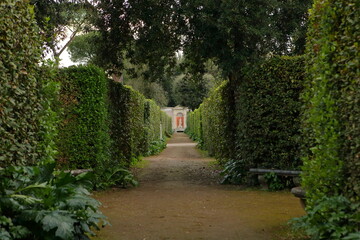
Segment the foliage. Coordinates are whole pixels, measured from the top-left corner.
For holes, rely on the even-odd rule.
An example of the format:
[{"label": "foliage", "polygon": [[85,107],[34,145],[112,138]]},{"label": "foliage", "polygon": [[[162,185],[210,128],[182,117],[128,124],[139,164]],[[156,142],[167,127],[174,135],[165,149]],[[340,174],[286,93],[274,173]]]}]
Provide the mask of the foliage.
[{"label": "foliage", "polygon": [[324,197],[315,201],[314,206],[311,210],[309,210],[307,215],[293,220],[294,226],[298,228],[302,228],[315,240],[348,239],[358,239],[360,231],[360,224],[359,226],[360,219],[359,204],[352,204],[345,196],[340,195],[338,196],[328,197],[324,196]]},{"label": "foliage", "polygon": [[101,169],[104,171],[98,174],[101,176],[101,181],[95,181],[94,185],[96,189],[105,189],[114,186],[121,186],[126,189],[129,185],[134,186],[138,186],[138,182],[135,179],[131,171],[126,169],[120,165],[121,166],[112,166],[105,169]]},{"label": "foliage", "polygon": [[223,178],[221,182],[223,184],[242,184],[245,182],[247,174],[248,173],[246,167],[245,163],[243,161],[234,159],[229,159],[224,165],[224,167],[221,173],[223,177]]},{"label": "foliage", "polygon": [[171,118],[161,111],[154,101],[145,99],[145,97],[130,87],[117,82],[111,81],[109,94],[111,122],[110,126],[111,132],[111,139],[113,140],[112,151],[112,161],[122,166],[129,167],[133,158],[137,158],[141,155],[148,155],[162,150],[164,146],[164,139],[172,134]]},{"label": "foliage", "polygon": [[353,201],[359,201],[360,187],[359,155],[360,143],[358,122],[359,116],[359,109],[358,100],[360,95],[359,90],[359,53],[358,49],[359,23],[359,1],[315,1],[310,14],[310,26],[307,47],[307,67],[308,77],[303,97],[305,104],[303,131],[305,140],[303,158],[304,165],[303,184],[307,191],[309,210],[315,207],[316,200],[328,196],[335,196],[341,194],[348,196]]},{"label": "foliage", "polygon": [[75,177],[63,172],[54,172],[55,162],[33,167],[16,167],[12,166],[0,170],[0,239],[62,239],[66,240],[75,239],[89,239],[88,235],[95,235],[90,228],[94,228],[98,229],[98,225],[107,223],[106,218],[98,210],[100,203],[90,197],[88,191],[91,185],[88,174],[82,174]]},{"label": "foliage", "polygon": [[206,79],[204,79],[202,75],[198,76],[186,75],[179,81],[175,83],[173,92],[176,104],[182,106],[186,106],[190,109],[194,110],[199,107],[199,106],[207,95],[209,90],[207,84]]},{"label": "foliage", "polygon": [[111,133],[111,138],[113,139],[112,152],[112,161],[124,166],[129,167],[133,157],[136,157],[142,154],[145,143],[144,115],[145,99],[139,92],[135,91],[130,87],[124,86],[120,83],[110,81],[110,87],[109,94],[111,121],[110,125]]},{"label": "foliage", "polygon": [[268,173],[264,174],[264,178],[267,184],[270,191],[276,191],[286,189],[290,189],[295,186],[294,185],[292,181],[292,179],[293,177],[284,176],[280,176],[277,174],[273,172]]},{"label": "foliage", "polygon": [[[37,24],[41,30],[41,32],[44,37],[44,44],[51,50],[56,61],[69,44],[79,32],[88,31],[91,27],[91,23],[96,14],[93,4],[86,0],[28,0],[34,7],[36,20]],[[59,46],[59,42],[67,40],[66,44],[63,46]],[[71,32],[70,36],[67,32]]]},{"label": "foliage", "polygon": [[196,140],[200,141],[202,146],[213,156],[220,160],[225,166],[223,173],[225,182],[231,182],[242,183],[246,178],[248,169],[252,167],[288,169],[297,169],[300,165],[300,124],[299,117],[301,105],[299,94],[302,89],[304,74],[302,57],[274,57],[250,68],[243,69],[242,80],[235,90],[236,103],[234,107],[231,83],[225,82],[212,92],[209,97],[201,104],[199,108],[190,114],[188,133]]},{"label": "foliage", "polygon": [[51,127],[50,119],[48,108],[49,101],[46,98],[52,87],[47,75],[39,78],[40,69],[39,65],[41,58],[41,39],[38,33],[38,29],[34,20],[34,9],[25,1],[15,0],[6,0],[1,2],[0,9],[1,13],[0,20],[0,49],[1,53],[0,62],[0,79],[1,83],[0,92],[0,134],[1,138],[0,151],[0,166],[17,165],[25,164],[32,165],[42,160],[47,157],[47,152],[50,148],[45,131],[47,127]]},{"label": "foliage", "polygon": [[234,132],[233,126],[232,122],[234,117],[233,114],[234,114],[231,110],[231,103],[230,84],[228,81],[224,81],[222,84],[211,93],[209,98],[205,99],[201,106],[202,110],[201,109],[202,134],[203,146],[208,152],[212,156],[216,158],[223,164],[227,160],[232,158],[234,151],[234,142],[232,136]]},{"label": "foliage", "polygon": [[[304,39],[304,31],[306,24],[306,13],[310,1],[279,1],[275,0],[263,1],[217,1],[213,0],[199,1],[188,0],[174,1],[170,0],[154,1],[138,1],[134,0],[122,1],[99,0],[98,8],[100,13],[99,25],[105,44],[104,53],[110,63],[121,67],[122,59],[121,55],[124,49],[128,50],[128,57],[137,63],[146,63],[149,67],[149,76],[153,76],[157,73],[163,71],[165,66],[169,63],[175,63],[174,55],[177,50],[181,49],[189,60],[189,67],[193,69],[192,73],[202,73],[204,69],[203,63],[210,59],[215,59],[218,66],[235,81],[238,76],[238,70],[248,61],[262,57],[271,52],[280,54],[287,53],[289,49],[293,49],[296,39]],[[303,42],[299,41],[298,51],[301,52]]]},{"label": "foliage", "polygon": [[297,169],[301,165],[300,156],[300,122],[299,118],[301,107],[301,102],[299,98],[300,93],[303,88],[304,72],[303,68],[304,64],[303,58],[299,57],[274,57],[270,59],[250,68],[243,72],[243,79],[236,91],[236,122],[237,126],[236,139],[236,160],[241,161],[245,169],[254,168]]},{"label": "foliage", "polygon": [[151,142],[148,148],[148,151],[143,155],[145,156],[149,156],[159,154],[162,150],[166,148],[166,142],[163,138],[162,140],[154,141]]},{"label": "foliage", "polygon": [[99,59],[99,42],[101,41],[101,37],[100,37],[98,32],[95,31],[83,34],[74,37],[74,40],[69,44],[67,49],[70,55],[70,57],[73,62],[77,62],[90,64],[94,64],[98,66],[101,66],[101,59]]},{"label": "foliage", "polygon": [[64,112],[60,126],[57,142],[60,153],[58,163],[59,167],[67,167],[72,169],[81,168],[92,168],[97,169],[106,167],[110,160],[110,155],[109,151],[110,143],[109,128],[108,123],[109,119],[107,102],[108,86],[107,79],[103,71],[96,67],[92,66],[80,66],[61,69],[58,78],[61,83],[60,99],[62,108]]}]

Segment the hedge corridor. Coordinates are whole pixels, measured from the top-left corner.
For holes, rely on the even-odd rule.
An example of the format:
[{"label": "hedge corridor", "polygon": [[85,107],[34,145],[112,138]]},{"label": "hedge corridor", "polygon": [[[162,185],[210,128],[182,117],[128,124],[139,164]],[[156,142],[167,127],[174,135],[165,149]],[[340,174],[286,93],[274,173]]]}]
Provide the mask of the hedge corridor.
[{"label": "hedge corridor", "polygon": [[129,167],[131,163],[141,156],[156,153],[151,151],[156,146],[160,151],[165,146],[165,137],[172,135],[171,120],[152,100],[145,99],[143,95],[129,87],[108,79],[100,68],[93,66],[82,66],[61,69],[57,78],[61,82],[60,101],[61,109],[63,113],[57,142],[59,147],[59,166],[72,169],[79,168],[106,168],[110,166],[116,166]]},{"label": "hedge corridor", "polygon": [[[235,90],[226,82],[212,93],[188,118],[189,125],[187,131],[192,138],[199,141],[199,145],[221,161],[224,168],[225,182],[244,183],[247,179],[249,168],[297,169],[302,170],[302,186],[306,191],[307,209],[308,215],[296,221],[313,239],[360,239],[360,118],[360,85],[360,47],[359,43],[360,29],[360,2],[353,0],[345,1],[315,0],[310,13],[310,23],[308,33],[306,54],[301,57],[273,57],[249,68],[241,68],[241,78]],[[235,110],[229,110],[229,104],[235,101]],[[229,99],[234,91],[233,100]],[[233,139],[234,143],[229,143],[229,139]]]},{"label": "hedge corridor", "polygon": [[[235,90],[235,113],[231,108],[232,97],[230,84],[226,81],[211,93],[210,97],[204,100],[200,107],[189,115],[189,127],[187,131],[193,139],[197,140],[201,143],[201,147],[208,151],[210,155],[215,156],[226,169],[226,181],[235,182],[245,182],[249,168],[270,168],[294,170],[301,167],[300,154],[300,123],[299,116],[301,107],[300,96],[304,80],[304,59],[300,57],[275,57],[256,66],[243,71],[241,80]],[[227,136],[235,136],[235,143],[233,138]]]}]

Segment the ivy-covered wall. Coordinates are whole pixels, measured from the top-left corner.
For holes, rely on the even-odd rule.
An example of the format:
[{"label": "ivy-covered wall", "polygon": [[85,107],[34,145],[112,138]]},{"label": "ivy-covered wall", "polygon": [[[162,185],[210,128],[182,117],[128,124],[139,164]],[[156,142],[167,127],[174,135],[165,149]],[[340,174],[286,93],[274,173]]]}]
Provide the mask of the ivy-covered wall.
[{"label": "ivy-covered wall", "polygon": [[52,113],[48,110],[51,99],[47,98],[48,94],[56,93],[56,86],[50,86],[49,74],[40,76],[41,71],[39,64],[41,60],[42,48],[42,42],[39,35],[39,31],[34,20],[33,9],[27,1],[15,0],[3,0],[0,5],[0,80],[1,84],[0,89],[0,167],[4,167],[10,165],[33,165],[49,157],[48,152],[53,152],[51,143],[52,139],[48,139],[53,131],[53,118],[48,115]]},{"label": "ivy-covered wall", "polygon": [[73,169],[80,168],[98,168],[104,165],[110,161],[110,153],[109,118],[107,101],[108,87],[108,81],[104,73],[101,69],[94,66],[82,66],[78,67],[71,67],[60,70],[58,77],[59,82],[61,83],[60,98],[62,114],[57,143],[59,151],[58,162],[59,167],[64,167]]},{"label": "ivy-covered wall", "polygon": [[307,51],[307,69],[308,77],[303,98],[306,104],[303,129],[306,141],[303,160],[304,166],[303,184],[307,191],[309,206],[311,207],[315,201],[325,196],[332,196],[344,194],[354,201],[360,201],[360,134],[360,52],[359,41],[360,31],[359,27],[360,21],[359,1],[351,0],[349,1],[315,1],[310,14],[310,26],[308,34]]}]

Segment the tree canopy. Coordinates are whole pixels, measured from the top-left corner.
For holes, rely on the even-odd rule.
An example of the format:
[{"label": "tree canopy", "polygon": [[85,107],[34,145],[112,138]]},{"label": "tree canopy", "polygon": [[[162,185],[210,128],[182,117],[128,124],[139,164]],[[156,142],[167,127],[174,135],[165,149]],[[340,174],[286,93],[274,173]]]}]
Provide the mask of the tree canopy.
[{"label": "tree canopy", "polygon": [[283,54],[302,53],[304,45],[307,10],[310,4],[310,0],[296,0],[292,1],[272,0],[225,1],[217,0],[129,0],[125,1],[107,0],[99,0],[97,5],[100,14],[98,25],[103,37],[103,41],[106,45],[103,52],[108,58],[108,65],[114,67],[122,67],[123,51],[127,49],[127,56],[133,63],[146,63],[149,67],[149,78],[162,72],[165,67],[174,63],[174,56],[176,51],[183,51],[188,60],[186,65],[196,73],[203,73],[205,60],[212,59],[222,69],[227,76],[236,76],[238,70],[247,63],[270,54]]}]

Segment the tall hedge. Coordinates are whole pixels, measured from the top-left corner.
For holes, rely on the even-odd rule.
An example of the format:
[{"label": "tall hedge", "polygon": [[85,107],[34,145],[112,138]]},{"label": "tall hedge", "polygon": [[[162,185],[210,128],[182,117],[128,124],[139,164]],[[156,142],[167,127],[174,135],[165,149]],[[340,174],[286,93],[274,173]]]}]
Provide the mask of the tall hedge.
[{"label": "tall hedge", "polygon": [[108,87],[108,81],[103,71],[95,66],[85,66],[75,67],[75,66],[59,70],[58,78],[61,83],[60,100],[63,113],[58,136],[59,159],[58,163],[60,167],[77,168],[98,168],[104,166],[110,159],[109,147],[110,149],[109,122],[109,118],[107,101]]},{"label": "tall hedge", "polygon": [[203,137],[202,133],[203,131],[202,126],[202,122],[201,118],[202,116],[201,112],[202,106],[201,104],[200,107],[187,115],[187,126],[186,133],[189,134],[192,139],[196,141],[201,145],[203,144]]},{"label": "tall hedge", "polygon": [[151,144],[157,141],[160,141],[163,134],[162,126],[161,120],[160,107],[156,105],[156,103],[152,100],[147,99],[145,103],[144,122],[145,120],[145,139],[146,137],[145,151],[149,148]]},{"label": "tall hedge", "polygon": [[172,132],[171,118],[161,111],[159,106],[156,105],[154,101],[146,99],[143,95],[129,87],[117,82],[110,81],[110,95],[109,93],[110,105],[111,123],[110,127],[111,131],[111,138],[113,139],[112,152],[112,158],[117,160],[120,164],[127,166],[131,164],[132,159],[137,158],[141,155],[148,155],[151,148],[154,144],[158,144],[159,140],[164,140],[166,136],[170,136]]},{"label": "tall hedge", "polygon": [[226,160],[232,158],[234,151],[234,146],[235,144],[230,136],[231,136],[233,128],[232,125],[232,119],[233,114],[231,111],[231,107],[230,105],[231,101],[230,86],[229,82],[225,81],[225,82],[212,92],[209,98],[205,99],[201,106],[201,121],[203,146],[209,153],[211,155],[217,158],[221,163],[225,163]]},{"label": "tall hedge", "polygon": [[303,183],[307,191],[310,207],[317,200],[325,196],[331,196],[345,194],[354,201],[360,200],[360,109],[360,62],[359,48],[360,24],[360,2],[355,0],[343,1],[327,1],[315,1],[310,14],[310,26],[308,34],[307,51],[307,65],[308,79],[303,97],[306,104],[306,109],[304,115],[304,131],[305,139],[309,139],[305,144],[304,149],[310,149],[304,152],[304,168]]},{"label": "tall hedge", "polygon": [[46,137],[46,130],[43,125],[47,126],[46,118],[47,104],[45,88],[47,81],[46,77],[39,78],[40,69],[39,64],[41,60],[42,48],[39,31],[34,20],[33,7],[30,6],[27,1],[17,0],[3,0],[0,5],[0,80],[1,84],[0,91],[0,166],[17,165],[33,165],[47,157],[48,146],[43,142]]},{"label": "tall hedge", "polygon": [[[252,167],[262,168],[293,169],[299,169],[301,164],[300,155],[300,121],[299,117],[301,108],[300,93],[303,88],[304,76],[304,61],[302,57],[275,57],[250,68],[243,69],[242,80],[234,90],[229,83],[225,82],[211,93],[210,97],[203,102],[198,109],[190,114],[188,132],[194,139],[199,141],[210,154],[225,164],[225,181],[238,182],[245,180],[246,172]],[[235,107],[230,106],[235,102]]]},{"label": "tall hedge", "polygon": [[243,78],[236,91],[236,121],[237,125],[236,140],[236,161],[241,161],[243,166],[247,169],[252,167],[259,168],[263,168],[286,169],[290,170],[299,168],[301,164],[300,157],[300,121],[299,116],[301,108],[300,93],[303,87],[304,77],[304,62],[302,57],[274,57],[256,66],[243,71]]}]

